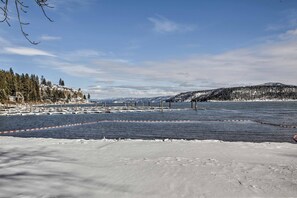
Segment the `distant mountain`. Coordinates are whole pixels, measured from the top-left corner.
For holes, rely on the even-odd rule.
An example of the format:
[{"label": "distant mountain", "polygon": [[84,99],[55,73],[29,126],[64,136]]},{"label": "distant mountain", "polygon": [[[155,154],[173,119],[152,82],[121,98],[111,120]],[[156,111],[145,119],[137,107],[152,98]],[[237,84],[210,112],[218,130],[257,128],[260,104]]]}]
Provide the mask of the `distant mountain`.
[{"label": "distant mountain", "polygon": [[250,101],[281,100],[297,100],[297,86],[290,85],[286,85],[281,83],[267,83],[259,85],[238,87],[222,88],[209,90],[205,90],[188,92],[181,93],[168,99],[167,102],[184,102],[197,101],[201,102],[208,101]]},{"label": "distant mountain", "polygon": [[171,98],[173,96],[158,96],[160,97],[143,98],[122,98],[106,99],[92,100],[92,102],[96,102],[105,103],[103,102],[110,103],[142,103],[149,103],[147,102],[154,103],[159,103],[161,101],[165,101]]}]

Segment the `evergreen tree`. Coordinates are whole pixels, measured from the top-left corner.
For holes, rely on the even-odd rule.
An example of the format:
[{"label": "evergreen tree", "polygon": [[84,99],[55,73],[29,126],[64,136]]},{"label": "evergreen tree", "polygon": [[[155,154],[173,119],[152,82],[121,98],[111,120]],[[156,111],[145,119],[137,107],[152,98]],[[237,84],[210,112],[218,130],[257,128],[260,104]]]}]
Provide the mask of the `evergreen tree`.
[{"label": "evergreen tree", "polygon": [[60,77],[59,84],[61,86],[65,86],[64,79],[63,81]]},{"label": "evergreen tree", "polygon": [[5,103],[6,102],[8,98],[7,99],[7,95],[4,89],[0,89],[0,101],[1,103]]},{"label": "evergreen tree", "polygon": [[6,79],[6,75],[5,71],[1,70],[0,73],[0,90],[4,90],[2,91],[5,92],[5,96],[7,94],[8,90],[7,82]]},{"label": "evergreen tree", "polygon": [[46,85],[46,80],[42,74],[41,79],[41,84]]},{"label": "evergreen tree", "polygon": [[8,85],[7,89],[8,87],[8,94],[12,96],[14,96],[16,93],[16,80],[13,69],[11,67],[9,71],[6,75],[6,80]]}]

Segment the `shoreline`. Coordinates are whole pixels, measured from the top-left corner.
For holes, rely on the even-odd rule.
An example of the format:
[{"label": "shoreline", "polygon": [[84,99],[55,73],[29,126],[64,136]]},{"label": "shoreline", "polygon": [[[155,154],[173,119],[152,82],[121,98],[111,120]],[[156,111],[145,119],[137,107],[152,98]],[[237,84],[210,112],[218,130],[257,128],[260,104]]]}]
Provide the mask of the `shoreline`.
[{"label": "shoreline", "polygon": [[[4,104],[0,109],[0,116],[12,116],[19,115],[23,116],[28,115],[48,115],[69,114],[93,114],[104,113],[127,112],[147,112],[158,111],[187,110],[192,108],[172,108],[165,106],[145,106],[141,105],[137,106],[107,106],[103,104],[98,105],[97,103],[79,103],[57,104],[37,104],[33,105],[27,104],[18,104],[11,107],[5,108]],[[297,102],[297,100],[252,100],[248,101],[216,101],[198,102],[201,103],[263,103],[268,102],[266,103],[281,102]],[[175,102],[178,103],[191,103],[189,102]],[[82,106],[89,104],[91,106]]]},{"label": "shoreline", "polygon": [[[128,112],[142,112],[163,111],[181,110],[179,109],[170,109],[167,107],[139,106],[137,107],[131,106],[112,106],[108,107],[102,106],[80,106],[75,104],[72,107],[60,105],[49,105],[46,107],[42,106],[24,106],[0,110],[0,116],[14,116],[18,115],[22,116],[31,115],[50,115],[73,114],[97,114],[105,113]],[[48,107],[49,106],[54,106],[52,107]]]},{"label": "shoreline", "polygon": [[[246,103],[261,102],[297,102],[297,98],[296,100],[226,100],[222,101],[218,100],[210,100],[202,102],[198,102],[197,100],[197,103],[202,103],[206,102],[207,104],[207,102],[210,103],[218,103],[222,102],[223,103],[227,102],[234,103],[232,102],[237,103]],[[192,102],[190,101],[188,102],[186,103],[188,103]],[[184,102],[179,102],[182,103]]]},{"label": "shoreline", "polygon": [[[105,103],[105,102],[76,102],[70,103],[72,102],[66,103],[62,103],[64,102],[59,103],[60,102],[56,103],[18,103],[14,104],[8,103],[0,103],[0,106],[4,107],[5,106],[30,106],[30,105],[39,107],[40,106],[49,106],[74,105],[79,105],[92,104],[94,105],[99,104],[104,105]],[[210,102],[208,103],[215,102],[297,102],[297,99],[283,99],[285,100],[277,99],[268,99],[262,100],[258,99],[260,100],[215,100],[201,101],[197,101],[197,102],[201,103]],[[170,102],[173,103],[189,103],[192,101],[184,101],[182,102]],[[112,103],[106,103],[107,104],[125,104],[125,102],[119,103],[116,102]],[[156,102],[152,104],[159,104],[159,102]],[[165,103],[170,103],[168,102],[162,101]],[[133,101],[132,103],[134,103]]]},{"label": "shoreline", "polygon": [[154,139],[126,138],[117,138],[119,139],[114,138],[110,138],[94,139],[73,138],[72,139],[62,138],[54,138],[34,137],[27,137],[7,136],[0,136],[0,141],[2,137],[3,138],[22,139],[46,141],[47,140],[51,141],[80,142],[105,142],[109,143],[122,142],[152,142],[150,143],[157,142],[162,142],[167,143],[165,142],[170,142],[175,143],[173,142],[194,143],[224,143],[229,144],[227,143],[234,144],[265,144],[269,145],[274,144],[283,144],[296,145],[296,143],[294,142],[268,142],[270,141],[262,142],[242,141],[230,141],[215,139],[172,139],[168,138],[162,139]]},{"label": "shoreline", "polygon": [[214,140],[196,140],[192,141],[182,140],[155,141],[147,140],[101,140],[26,138],[0,137],[1,154],[0,159],[1,163],[0,176],[0,197],[15,197],[19,196],[36,197],[139,197],[295,197],[297,192],[297,146],[289,143],[260,143],[238,142],[226,142]]}]

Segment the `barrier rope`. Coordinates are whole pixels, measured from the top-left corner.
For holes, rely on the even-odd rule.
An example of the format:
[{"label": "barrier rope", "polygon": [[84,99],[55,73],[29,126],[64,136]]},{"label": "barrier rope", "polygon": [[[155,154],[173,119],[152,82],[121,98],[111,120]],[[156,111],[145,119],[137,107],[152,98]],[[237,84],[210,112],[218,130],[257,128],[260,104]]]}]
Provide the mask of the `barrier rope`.
[{"label": "barrier rope", "polygon": [[[21,132],[40,131],[45,130],[58,129],[72,127],[87,125],[102,123],[200,123],[204,121],[183,120],[98,120],[100,121],[87,122],[83,122],[71,124],[60,125],[44,127],[33,128],[25,129],[8,130],[4,131],[0,131],[0,135],[3,134],[17,133]],[[293,126],[280,124],[269,123],[260,121],[244,120],[214,120],[211,122],[254,122],[260,124],[268,125],[273,126],[285,128],[297,128],[297,126]]]},{"label": "barrier rope", "polygon": [[96,124],[101,123],[193,123],[198,121],[184,120],[170,120],[166,121],[162,120],[100,120],[102,121],[84,122],[77,123],[71,124],[60,125],[45,127],[41,127],[25,129],[8,130],[4,131],[0,131],[0,134],[6,134],[23,132],[38,131],[47,130],[64,128],[71,127],[86,125]]}]

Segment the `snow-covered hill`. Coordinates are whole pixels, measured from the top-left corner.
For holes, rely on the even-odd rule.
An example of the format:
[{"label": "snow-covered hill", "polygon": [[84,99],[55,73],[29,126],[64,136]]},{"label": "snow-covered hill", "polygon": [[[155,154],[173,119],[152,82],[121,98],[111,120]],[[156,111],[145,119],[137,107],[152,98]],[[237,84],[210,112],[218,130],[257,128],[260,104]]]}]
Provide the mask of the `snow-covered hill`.
[{"label": "snow-covered hill", "polygon": [[208,101],[253,101],[258,100],[262,101],[269,100],[297,100],[297,86],[287,85],[280,83],[266,83],[260,85],[240,87],[222,88],[210,90],[206,90],[196,91],[181,93],[167,100],[173,102],[180,102],[201,101],[199,102]]},{"label": "snow-covered hill", "polygon": [[82,91],[79,88],[78,90],[64,86],[56,85],[55,84],[50,86],[42,84],[41,83],[40,88],[41,98],[43,102],[49,103],[56,102],[62,102],[73,103],[80,102],[84,101],[83,96],[84,96]]}]

